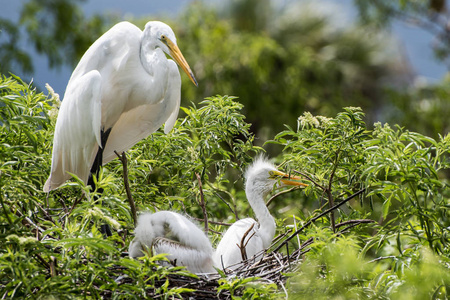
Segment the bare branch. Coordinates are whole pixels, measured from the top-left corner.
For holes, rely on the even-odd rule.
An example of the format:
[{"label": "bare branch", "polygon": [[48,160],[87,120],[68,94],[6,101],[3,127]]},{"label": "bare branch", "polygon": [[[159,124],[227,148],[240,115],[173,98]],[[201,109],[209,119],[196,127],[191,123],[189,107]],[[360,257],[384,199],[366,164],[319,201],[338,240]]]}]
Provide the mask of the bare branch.
[{"label": "bare branch", "polygon": [[353,194],[341,202],[334,206],[328,209],[315,217],[311,219],[304,225],[295,232],[272,251],[277,251],[288,242],[297,235],[301,232],[308,226],[318,219],[329,213],[334,210],[346,203],[355,197],[359,195],[365,191],[365,188],[364,188]]},{"label": "bare branch", "polygon": [[253,237],[254,233],[251,235],[245,244],[244,243],[247,236],[253,228],[255,224],[254,222],[244,234],[241,240],[240,245],[237,244],[237,245],[240,249],[242,258],[242,260],[247,260],[247,258],[246,247],[250,239]]},{"label": "bare branch", "polygon": [[123,173],[124,185],[126,192],[128,201],[130,206],[133,219],[135,227],[137,224],[137,213],[135,203],[132,196],[129,184],[128,175],[127,162],[127,158],[125,152],[123,152],[120,156],[115,150],[114,152],[122,163],[123,169]]}]

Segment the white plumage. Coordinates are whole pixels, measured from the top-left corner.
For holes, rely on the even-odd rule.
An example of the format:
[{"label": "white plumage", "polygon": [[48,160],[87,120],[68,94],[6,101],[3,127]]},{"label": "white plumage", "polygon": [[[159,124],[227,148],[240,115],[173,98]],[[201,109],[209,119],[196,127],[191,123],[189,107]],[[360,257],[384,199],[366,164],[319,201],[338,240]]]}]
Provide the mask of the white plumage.
[{"label": "white plumage", "polygon": [[219,269],[230,268],[243,260],[242,253],[240,248],[243,237],[247,233],[244,240],[245,252],[248,258],[269,247],[275,234],[275,222],[264,202],[264,198],[276,187],[288,185],[307,186],[300,182],[301,178],[278,171],[273,164],[263,158],[259,158],[249,167],[245,174],[246,180],[245,187],[247,198],[257,218],[258,222],[251,218],[242,219],[236,222],[227,230],[214,253],[208,237],[192,222],[182,215],[168,211],[162,211],[152,214],[143,214],[139,217],[138,224],[135,230],[135,237],[129,247],[129,257],[135,257],[144,256],[143,249],[153,249],[155,254],[168,253],[168,258],[178,265],[186,266],[191,272],[200,273],[208,273],[215,272],[214,267]]},{"label": "white plumage", "polygon": [[153,250],[154,254],[168,253],[168,258],[178,266],[184,266],[190,271],[194,273],[208,273],[215,272],[212,259],[213,249],[209,240],[205,233],[187,218],[177,213],[169,211],[161,211],[153,214],[149,213],[141,214],[138,219],[138,224],[135,230],[135,237],[129,247],[129,257],[139,257],[144,255],[143,250]]},{"label": "white plumage", "polygon": [[112,129],[103,150],[102,165],[116,157],[114,151],[121,153],[152,133],[165,123],[164,132],[169,132],[176,121],[180,104],[180,96],[181,80],[177,65],[174,61],[166,58],[166,54],[170,55],[188,75],[193,83],[197,85],[194,76],[177,45],[175,35],[169,26],[161,22],[153,21],[146,24],[144,31],[129,22],[118,23],[98,39],[84,54],[69,80],[55,127],[51,173],[43,188],[45,192],[55,189],[72,177],[68,172],[75,174],[86,183],[96,156],[102,144],[102,132]]},{"label": "white plumage", "polygon": [[[299,181],[300,177],[294,176],[278,171],[273,164],[261,156],[248,168],[245,174],[246,181],[245,186],[245,190],[248,201],[253,210],[258,221],[251,218],[242,219],[234,223],[226,232],[218,245],[214,255],[214,266],[219,269],[231,267],[244,259],[240,247],[246,244],[245,251],[247,258],[250,258],[259,252],[269,247],[275,234],[276,225],[274,219],[265,205],[264,199],[274,188],[289,185],[307,186]],[[247,236],[242,243],[242,239],[247,232]]]}]

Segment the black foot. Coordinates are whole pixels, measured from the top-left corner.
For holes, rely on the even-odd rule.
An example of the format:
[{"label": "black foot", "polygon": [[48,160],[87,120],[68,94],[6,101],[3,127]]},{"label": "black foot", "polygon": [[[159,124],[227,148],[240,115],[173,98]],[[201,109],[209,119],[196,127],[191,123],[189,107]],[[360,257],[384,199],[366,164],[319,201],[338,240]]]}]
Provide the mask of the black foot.
[{"label": "black foot", "polygon": [[101,225],[100,231],[104,236],[106,238],[112,236],[111,230],[109,224],[105,224]]}]

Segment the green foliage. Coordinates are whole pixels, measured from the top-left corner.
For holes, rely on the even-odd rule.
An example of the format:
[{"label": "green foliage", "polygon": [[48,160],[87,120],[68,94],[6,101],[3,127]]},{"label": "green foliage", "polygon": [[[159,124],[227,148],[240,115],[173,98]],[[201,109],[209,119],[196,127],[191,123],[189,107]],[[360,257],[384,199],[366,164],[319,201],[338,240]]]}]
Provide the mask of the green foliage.
[{"label": "green foliage", "polygon": [[[220,286],[217,289],[219,297],[222,291],[228,291],[231,295],[231,299],[273,299],[282,298],[276,294],[277,288],[274,283],[268,284],[262,280],[258,282],[260,279],[256,277],[250,277],[246,278],[240,278],[232,280],[228,279],[219,279]],[[235,295],[238,294],[242,294],[242,296]],[[242,288],[244,290],[242,293]]]},{"label": "green foliage", "polygon": [[[364,198],[339,211],[336,222],[345,222],[352,218],[369,218],[380,222],[373,227],[370,235],[362,231],[354,238],[334,236],[333,230],[308,229],[298,237],[303,242],[313,237],[314,242],[300,267],[298,275],[291,279],[293,294],[321,299],[338,298],[370,298],[375,297],[388,298],[401,295],[406,298],[421,299],[434,293],[436,298],[443,299],[448,296],[449,276],[440,276],[448,271],[449,243],[448,227],[450,220],[448,213],[449,197],[447,180],[443,180],[449,167],[449,135],[442,137],[437,141],[429,137],[398,127],[394,129],[387,124],[376,123],[373,131],[366,128],[361,110],[356,108],[348,108],[334,118],[327,118],[306,113],[299,118],[297,130],[289,129],[278,134],[273,142],[284,145],[284,159],[291,169],[304,175],[313,184],[305,191],[315,199],[325,199],[330,205],[364,187],[367,191]],[[426,285],[417,285],[414,281],[425,276],[430,279]],[[301,215],[307,215],[311,204],[305,203]],[[334,224],[331,214],[328,220],[323,220],[323,224]],[[435,277],[427,275],[434,272],[441,274]],[[312,211],[310,219],[319,213]],[[385,264],[384,259],[391,260],[391,264]]]},{"label": "green foliage", "polygon": [[19,47],[20,33],[19,28],[11,21],[0,18],[0,37],[2,40],[6,40],[6,42],[0,44],[0,55],[1,59],[0,66],[0,73],[4,74],[10,71],[15,70],[22,71],[26,73],[31,72],[33,69],[31,59],[27,53]]},{"label": "green foliage", "polygon": [[[7,241],[0,248],[2,298],[23,298],[32,294],[38,297],[60,296],[97,298],[102,296],[121,298],[131,294],[140,299],[163,295],[170,297],[194,292],[190,289],[174,285],[169,278],[173,276],[193,276],[179,267],[162,267],[157,264],[163,257],[148,257],[142,262],[121,258],[121,254],[128,246],[131,236],[127,234],[133,223],[125,197],[121,175],[122,167],[118,160],[111,162],[98,177],[98,186],[106,190],[99,200],[92,196],[97,192],[85,188],[78,179],[47,195],[41,191],[49,172],[52,134],[55,121],[54,107],[58,106],[59,100],[36,92],[17,78],[2,77],[0,81],[1,93],[0,101],[2,149],[0,174],[1,200],[0,228],[2,237]],[[200,107],[183,108],[187,116],[178,121],[173,131],[168,135],[158,132],[129,152],[129,178],[134,197],[140,210],[171,209],[188,211],[193,215],[203,216],[197,201],[202,196],[206,197],[208,207],[216,207],[217,211],[207,211],[216,218],[223,218],[231,206],[236,207],[234,192],[230,192],[225,188],[241,176],[241,171],[251,160],[250,154],[262,150],[252,145],[253,137],[248,131],[249,127],[240,111],[243,106],[232,97],[218,96],[209,98],[202,102]],[[105,240],[97,228],[106,221],[116,230],[110,239]],[[201,195],[197,173],[204,188]],[[103,200],[108,206],[100,205]],[[45,209],[48,204],[51,210]],[[116,279],[125,276],[123,280]]]},{"label": "green foliage", "polygon": [[[293,295],[292,299],[303,299],[307,298],[318,299],[448,299],[450,283],[449,269],[440,262],[438,257],[429,250],[423,249],[406,258],[385,258],[381,257],[377,260],[368,261],[364,256],[364,252],[358,237],[350,237],[334,238],[329,231],[319,236],[320,240],[312,245],[312,250],[306,256],[295,275],[289,281],[289,294]],[[391,264],[385,261],[392,260]],[[400,268],[395,267],[400,264]]]},{"label": "green foliage", "polygon": [[[137,147],[129,151],[129,172],[130,186],[137,204],[149,210],[170,208],[187,211],[193,216],[203,217],[198,203],[201,197],[197,175],[202,183],[203,195],[208,206],[214,206],[218,209],[211,215],[222,220],[228,213],[228,206],[236,206],[232,190],[234,183],[241,175],[241,171],[251,160],[250,154],[262,150],[253,145],[253,136],[249,131],[250,125],[245,122],[245,118],[240,112],[243,106],[232,97],[222,96],[208,98],[200,103],[201,107],[182,108],[187,117],[179,120],[172,131],[166,135],[161,132],[157,132]],[[112,162],[112,167],[120,173],[122,166],[116,162]]]},{"label": "green foliage", "polygon": [[[47,149],[50,145],[49,137],[53,128],[48,114],[51,108],[52,101],[17,78],[0,78],[0,122],[1,126],[0,139],[0,186],[2,190],[0,197],[2,201],[3,211],[2,217],[12,226],[17,226],[17,220],[13,212],[5,208],[14,201],[27,211],[34,212],[39,208],[35,205],[41,201],[40,188],[45,176],[42,171],[49,167],[49,157]],[[4,237],[4,231],[0,234]]]},{"label": "green foliage", "polygon": [[[448,214],[449,196],[447,180],[449,165],[450,135],[434,139],[400,127],[377,123],[373,130],[366,127],[362,109],[349,107],[332,118],[305,113],[299,117],[296,129],[288,127],[269,142],[284,147],[283,155],[276,158],[281,167],[294,174],[300,173],[310,185],[303,192],[284,193],[271,209],[277,218],[278,232],[291,235],[294,227],[287,224],[291,214],[302,229],[288,241],[280,238],[274,246],[286,243],[279,249],[292,251],[306,245],[300,260],[291,263],[292,268],[283,287],[260,277],[226,277],[223,272],[215,287],[218,298],[251,299],[261,298],[276,299],[284,297],[286,291],[291,298],[314,298],[445,299],[449,293],[450,283],[449,218]],[[56,296],[68,298],[151,298],[164,296],[178,298],[195,295],[194,287],[174,284],[176,276],[200,280],[182,268],[161,266],[164,256],[146,256],[138,261],[121,257],[131,240],[132,222],[123,185],[121,162],[114,160],[104,167],[97,181],[105,190],[98,200],[77,178],[47,196],[41,190],[50,169],[51,140],[58,100],[49,88],[50,97],[37,92],[19,79],[2,77],[0,81],[1,191],[0,234],[5,242],[0,246],[1,298],[49,297]],[[204,220],[201,198],[205,200],[208,220],[233,222],[240,216],[251,215],[241,182],[242,172],[254,156],[263,150],[253,145],[254,137],[242,112],[243,106],[232,96],[214,96],[183,110],[186,115],[177,121],[172,132],[166,135],[159,131],[139,143],[127,153],[130,187],[139,210],[153,210],[172,209]],[[326,205],[331,206],[363,189],[364,193],[348,202],[332,213],[319,217]],[[115,229],[112,237],[105,240],[97,229],[105,221]],[[208,224],[214,231],[224,231],[224,226]],[[215,245],[221,236],[213,232],[211,237]]]}]

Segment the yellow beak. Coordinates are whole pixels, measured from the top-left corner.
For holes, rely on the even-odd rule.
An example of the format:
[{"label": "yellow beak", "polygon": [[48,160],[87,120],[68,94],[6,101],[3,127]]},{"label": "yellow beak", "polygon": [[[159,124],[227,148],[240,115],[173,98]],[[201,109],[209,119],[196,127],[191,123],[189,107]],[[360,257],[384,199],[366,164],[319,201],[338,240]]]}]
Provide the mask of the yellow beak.
[{"label": "yellow beak", "polygon": [[167,39],[166,43],[169,49],[170,53],[170,55],[189,77],[193,83],[197,86],[198,86],[198,84],[192,71],[191,71],[190,67],[184,57],[177,45],[172,42],[171,40]]},{"label": "yellow beak", "polygon": [[286,185],[301,186],[305,187],[309,185],[307,184],[299,181],[302,180],[302,177],[293,175],[289,175],[289,174],[278,171],[272,171],[271,174],[271,176],[281,178],[280,181]]}]

